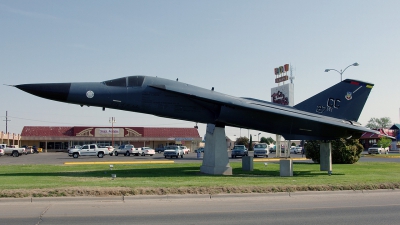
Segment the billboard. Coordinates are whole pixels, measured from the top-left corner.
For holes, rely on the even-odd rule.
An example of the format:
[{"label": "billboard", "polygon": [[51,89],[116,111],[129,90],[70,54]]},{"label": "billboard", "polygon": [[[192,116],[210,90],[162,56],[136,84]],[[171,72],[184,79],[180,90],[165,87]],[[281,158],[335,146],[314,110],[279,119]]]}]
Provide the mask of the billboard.
[{"label": "billboard", "polygon": [[290,84],[285,84],[277,87],[271,88],[271,102],[278,104],[290,106],[293,106],[294,104],[294,87],[293,83],[288,83]]}]

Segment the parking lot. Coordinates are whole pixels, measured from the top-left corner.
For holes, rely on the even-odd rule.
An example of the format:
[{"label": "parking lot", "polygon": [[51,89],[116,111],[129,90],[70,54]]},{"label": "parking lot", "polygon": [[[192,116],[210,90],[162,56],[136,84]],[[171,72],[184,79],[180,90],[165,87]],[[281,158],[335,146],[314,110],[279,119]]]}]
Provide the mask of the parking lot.
[{"label": "parking lot", "polygon": [[[202,163],[202,158],[197,158],[197,153],[192,152],[186,155],[182,158],[165,159],[162,153],[160,154],[156,153],[155,155],[151,156],[125,156],[121,155],[117,156],[109,156],[107,155],[103,158],[99,158],[95,156],[83,156],[76,159],[69,157],[66,152],[51,152],[47,153],[43,153],[23,155],[19,157],[5,156],[0,156],[0,165],[12,165],[35,164],[46,164],[61,165],[67,162],[124,162],[155,161],[159,162],[168,161],[173,161],[176,163],[186,163],[195,162]],[[367,156],[365,157],[361,157],[360,162],[400,162],[400,158],[389,158],[371,157]],[[301,154],[291,154],[290,156],[293,160],[304,162],[308,162],[312,163],[312,161],[304,158]],[[254,158],[254,162],[260,161],[277,160],[275,157],[275,153],[271,153],[268,158]],[[229,162],[242,162],[241,156],[235,159],[229,158]],[[249,156],[253,156],[253,152],[249,152]],[[362,155],[367,155],[366,151]],[[230,153],[228,150],[228,154],[230,157]],[[394,153],[390,153],[389,156],[392,154]]]},{"label": "parking lot", "polygon": [[[119,162],[152,161],[156,161],[160,162],[167,161],[174,161],[175,163],[179,163],[202,162],[202,158],[197,158],[197,153],[192,152],[186,155],[182,158],[174,158],[170,159],[170,158],[165,159],[162,153],[160,154],[156,153],[155,155],[151,156],[125,156],[121,155],[115,156],[111,156],[107,155],[103,158],[99,158],[96,156],[82,156],[76,159],[68,156],[68,153],[64,152],[49,152],[47,153],[31,154],[19,156],[20,157],[4,156],[0,157],[0,165],[11,165],[15,164],[19,165],[24,164],[51,164],[55,165],[59,164],[63,164],[67,162]],[[233,159],[229,158],[230,162],[242,162],[241,156],[237,158]],[[297,159],[302,158],[300,154],[292,154],[291,157]],[[270,159],[272,158],[255,158],[255,160]],[[271,153],[270,157],[275,157],[275,153]],[[249,156],[253,156],[253,152],[249,152]],[[230,151],[228,151],[228,155],[230,156]],[[203,154],[200,155],[203,157]],[[308,161],[312,160],[305,160]]]}]

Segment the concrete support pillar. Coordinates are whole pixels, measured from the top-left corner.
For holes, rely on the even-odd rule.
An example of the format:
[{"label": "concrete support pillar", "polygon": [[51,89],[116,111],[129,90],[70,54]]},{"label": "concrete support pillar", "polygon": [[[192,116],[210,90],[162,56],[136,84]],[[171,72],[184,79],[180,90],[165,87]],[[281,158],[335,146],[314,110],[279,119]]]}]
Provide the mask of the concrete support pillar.
[{"label": "concrete support pillar", "polygon": [[47,141],[45,141],[45,153],[47,153]]},{"label": "concrete support pillar", "polygon": [[291,140],[288,140],[287,145],[287,147],[285,147],[285,155],[286,157],[290,157],[291,142]]},{"label": "concrete support pillar", "polygon": [[280,162],[280,176],[283,177],[293,176],[293,163],[292,159],[281,159]]},{"label": "concrete support pillar", "polygon": [[327,143],[321,143],[320,146],[320,171],[328,171],[328,172],[332,171],[332,160],[331,143],[329,142]]},{"label": "concrete support pillar", "polygon": [[276,157],[279,158],[281,157],[281,135],[276,135]]},{"label": "concrete support pillar", "polygon": [[200,168],[200,172],[208,174],[219,175],[232,175],[232,168],[230,167],[226,141],[225,128],[223,127],[218,127],[213,124],[207,124],[206,140],[202,166]]}]

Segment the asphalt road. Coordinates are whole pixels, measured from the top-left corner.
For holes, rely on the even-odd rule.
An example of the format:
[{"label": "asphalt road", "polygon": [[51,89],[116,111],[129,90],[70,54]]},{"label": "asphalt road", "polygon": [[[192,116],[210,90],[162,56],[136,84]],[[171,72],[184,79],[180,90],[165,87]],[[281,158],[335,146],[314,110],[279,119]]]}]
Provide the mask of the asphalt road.
[{"label": "asphalt road", "polygon": [[[202,162],[202,158],[197,158],[197,153],[189,153],[188,155],[184,155],[184,158],[172,159],[165,159],[162,153],[160,154],[156,153],[155,155],[151,156],[125,156],[121,155],[117,156],[108,156],[108,155],[103,158],[99,158],[96,156],[88,156],[80,157],[77,159],[68,156],[68,154],[64,152],[53,152],[49,153],[44,153],[23,155],[19,157],[5,156],[0,156],[0,165],[11,165],[34,164],[63,164],[66,162],[107,162],[111,161],[115,162],[128,161],[132,162],[139,161],[174,161],[175,163]],[[362,157],[359,162],[400,162],[400,158],[386,158],[366,157]],[[312,163],[312,161],[304,158],[302,158],[301,154],[291,154],[291,158],[297,161],[306,162]],[[270,154],[271,158],[254,158],[254,160],[278,160],[273,158],[275,153]],[[242,159],[240,157],[233,159],[229,158],[230,162],[241,162]],[[253,152],[250,152],[249,155],[252,156]],[[229,151],[227,155],[230,155]]]},{"label": "asphalt road", "polygon": [[[232,195],[180,195],[158,196],[135,196],[98,198],[30,198],[14,199],[0,198],[0,225],[7,224],[34,224],[38,225],[47,224],[122,224],[172,224],[176,225],[191,224],[227,224],[231,225],[256,224],[360,224],[364,225],[375,224],[399,224],[400,216],[400,190],[383,190],[379,191],[366,191],[308,192]],[[0,157],[0,165],[29,164],[62,164],[66,162],[78,162],[141,161],[145,160],[154,161],[166,161],[162,154],[142,157],[108,156],[103,158],[89,157],[71,158],[66,153],[56,152],[24,155],[20,157],[15,157],[6,156]],[[201,162],[196,153],[191,153],[182,159],[167,159],[167,161],[184,162]],[[391,161],[400,162],[400,158],[386,158],[362,157],[360,161]],[[300,159],[302,155],[292,155],[292,158]],[[241,158],[229,160],[240,162]]]},{"label": "asphalt road", "polygon": [[0,224],[38,225],[55,224],[65,225],[76,224],[117,224],[121,225],[128,224],[162,224],[181,225],[194,224],[198,225],[207,224],[237,225],[250,224],[322,224],[326,225],[349,224],[371,225],[380,224],[399,224],[400,200],[400,190],[386,190],[384,191],[363,191],[311,192],[228,195],[189,195],[151,196],[100,198],[45,198],[23,199],[0,199]]}]

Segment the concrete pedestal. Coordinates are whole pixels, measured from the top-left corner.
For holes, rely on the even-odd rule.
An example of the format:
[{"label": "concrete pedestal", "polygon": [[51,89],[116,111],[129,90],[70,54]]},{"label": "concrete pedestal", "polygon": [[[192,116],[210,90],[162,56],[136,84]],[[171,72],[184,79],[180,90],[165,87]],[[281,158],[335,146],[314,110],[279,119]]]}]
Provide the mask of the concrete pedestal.
[{"label": "concrete pedestal", "polygon": [[276,135],[276,157],[279,158],[281,157],[281,135]]},{"label": "concrete pedestal", "polygon": [[293,163],[292,159],[281,159],[280,162],[280,176],[283,177],[293,176]]},{"label": "concrete pedestal", "polygon": [[253,171],[253,157],[251,156],[243,156],[242,159],[242,170],[245,171]]},{"label": "concrete pedestal", "polygon": [[331,148],[331,144],[330,142],[328,143],[321,143],[320,146],[320,171],[328,171],[328,172],[332,171],[332,157]]},{"label": "concrete pedestal", "polygon": [[225,127],[217,127],[213,124],[208,124],[207,127],[206,140],[204,153],[202,166],[200,168],[200,172],[208,174],[219,175],[232,175],[232,168],[230,167],[227,149],[225,130]]}]

